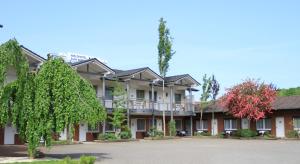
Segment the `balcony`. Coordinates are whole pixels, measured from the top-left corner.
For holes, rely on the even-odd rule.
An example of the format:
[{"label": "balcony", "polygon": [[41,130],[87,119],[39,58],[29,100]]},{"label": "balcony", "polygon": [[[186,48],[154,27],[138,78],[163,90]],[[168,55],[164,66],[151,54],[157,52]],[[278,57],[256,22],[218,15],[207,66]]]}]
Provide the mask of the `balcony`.
[{"label": "balcony", "polygon": [[[171,107],[170,103],[157,102],[153,102],[149,100],[130,99],[125,105],[125,107],[130,109],[130,114],[133,115],[152,115],[153,113],[156,115],[163,115],[163,110],[167,116],[171,114]],[[194,103],[190,103],[190,101],[183,101],[181,102],[173,103],[173,112],[176,117],[176,115],[180,116],[193,115],[194,113],[194,107],[195,107]],[[102,101],[106,108],[109,113],[111,112],[114,107],[113,100],[106,100],[101,98],[103,97],[99,97],[99,100]]]}]

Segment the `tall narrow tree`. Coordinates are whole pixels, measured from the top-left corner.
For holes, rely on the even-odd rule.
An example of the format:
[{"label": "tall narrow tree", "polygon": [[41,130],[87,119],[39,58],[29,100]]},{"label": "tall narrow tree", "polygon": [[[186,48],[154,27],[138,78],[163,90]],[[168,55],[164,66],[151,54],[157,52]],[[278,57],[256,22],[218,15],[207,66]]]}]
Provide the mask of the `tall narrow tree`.
[{"label": "tall narrow tree", "polygon": [[[213,103],[213,105],[215,105],[216,99],[217,96],[219,92],[220,86],[214,75],[212,76],[211,85],[211,95]],[[214,118],[214,107],[212,110],[212,135],[216,134],[215,133],[214,129],[215,125]]]},{"label": "tall narrow tree", "polygon": [[[165,78],[169,68],[169,62],[174,54],[175,54],[175,51],[172,50],[172,39],[170,35],[170,31],[166,26],[166,21],[162,18],[160,18],[159,22],[159,26],[158,30],[159,34],[158,53],[158,63],[160,75],[164,78]],[[164,134],[165,136],[165,110],[163,110]],[[164,102],[164,97],[165,95],[164,90],[165,84],[163,80],[163,104]],[[171,120],[173,120],[173,109],[171,109]]]},{"label": "tall narrow tree", "polygon": [[206,73],[203,77],[202,92],[200,99],[200,122],[202,122],[203,110],[205,109],[201,106],[205,103],[206,103],[210,96],[211,92],[211,85],[212,85],[211,81],[211,77],[207,77]]}]

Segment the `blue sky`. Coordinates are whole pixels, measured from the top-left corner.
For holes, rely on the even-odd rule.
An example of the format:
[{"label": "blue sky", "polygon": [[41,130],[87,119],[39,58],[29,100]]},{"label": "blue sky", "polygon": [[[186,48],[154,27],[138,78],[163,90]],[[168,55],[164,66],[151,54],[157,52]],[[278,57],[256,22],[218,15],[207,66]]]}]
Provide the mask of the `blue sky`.
[{"label": "blue sky", "polygon": [[170,64],[168,75],[189,73],[200,82],[204,74],[215,74],[221,85],[223,94],[225,89],[232,86],[247,78],[259,78],[263,81],[274,83],[278,88],[284,88],[300,86],[299,64],[300,58],[300,9],[299,11],[300,1],[253,0],[249,1],[232,1],[228,0],[220,1],[154,1],[55,1],[23,1],[12,0],[1,2],[0,11],[0,24],[4,24],[4,28],[0,30],[0,42],[2,43],[14,37],[22,44],[43,56],[50,52],[74,52],[100,58],[106,60],[111,68],[126,69],[148,66],[158,72],[157,65],[158,21],[160,17],[164,17],[174,39],[173,48],[176,52]]}]

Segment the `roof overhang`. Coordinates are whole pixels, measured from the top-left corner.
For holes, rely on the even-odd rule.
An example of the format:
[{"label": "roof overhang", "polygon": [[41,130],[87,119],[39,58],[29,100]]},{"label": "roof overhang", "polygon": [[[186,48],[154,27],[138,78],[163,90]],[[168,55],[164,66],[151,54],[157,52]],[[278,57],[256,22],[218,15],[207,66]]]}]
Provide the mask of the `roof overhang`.
[{"label": "roof overhang", "polygon": [[93,59],[90,59],[78,62],[71,64],[73,67],[77,68],[87,65],[93,65],[98,68],[96,73],[107,74],[115,74],[115,71],[114,71],[109,67],[95,58],[91,58]]},{"label": "roof overhang", "polygon": [[20,47],[25,54],[32,59],[36,61],[35,62],[41,63],[45,61],[46,59],[34,52],[22,45]]}]

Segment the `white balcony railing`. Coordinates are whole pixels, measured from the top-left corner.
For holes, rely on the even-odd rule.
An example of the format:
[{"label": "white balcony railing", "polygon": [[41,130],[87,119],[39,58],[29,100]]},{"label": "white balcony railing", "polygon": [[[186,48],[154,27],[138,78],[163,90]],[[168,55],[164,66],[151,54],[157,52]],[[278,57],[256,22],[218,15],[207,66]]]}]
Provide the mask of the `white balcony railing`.
[{"label": "white balcony railing", "polygon": [[[133,109],[137,109],[137,110],[141,109],[146,110],[144,109],[163,111],[170,111],[171,107],[170,103],[157,102],[153,102],[153,104],[151,100],[147,100],[131,99],[126,102],[125,103],[125,108]],[[179,102],[173,103],[173,111],[193,111],[194,113],[194,109],[195,105],[189,101],[183,101]],[[113,100],[110,100],[104,99],[101,97],[99,97],[99,99],[106,108],[113,108],[114,106]]]}]

